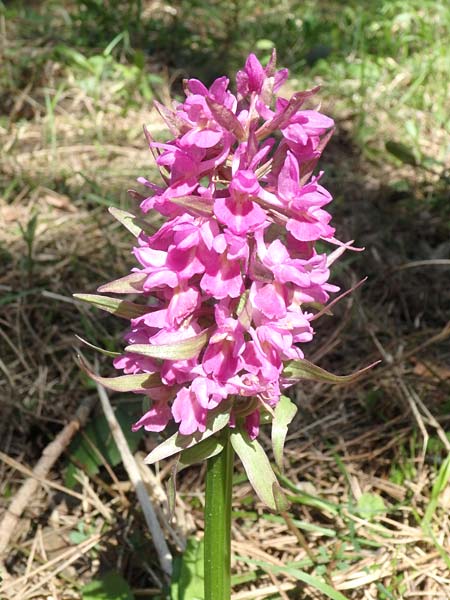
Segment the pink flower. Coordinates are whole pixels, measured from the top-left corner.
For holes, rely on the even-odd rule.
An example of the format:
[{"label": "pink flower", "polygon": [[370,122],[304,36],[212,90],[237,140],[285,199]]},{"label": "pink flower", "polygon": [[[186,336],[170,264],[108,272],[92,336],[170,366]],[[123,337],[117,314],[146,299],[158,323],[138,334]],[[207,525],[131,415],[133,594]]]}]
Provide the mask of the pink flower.
[{"label": "pink flower", "polygon": [[260,413],[257,409],[250,414],[246,416],[245,421],[245,426],[248,432],[251,439],[255,439],[259,434],[260,418]]},{"label": "pink flower", "polygon": [[334,121],[328,117],[318,112],[310,110],[298,111],[294,116],[281,130],[289,148],[299,161],[306,161],[320,155],[318,149],[320,142],[321,136],[334,126]]},{"label": "pink flower", "polygon": [[[131,318],[130,328],[125,337],[128,345],[140,345],[114,359],[114,367],[132,375],[143,373],[158,376],[159,387],[139,390],[151,400],[150,408],[132,428],[161,432],[170,421],[177,423],[179,434],[188,436],[205,431],[209,412],[231,404],[230,427],[243,420],[251,438],[258,436],[261,411],[276,406],[289,381],[282,375],[287,361],[304,359],[303,345],[313,339],[313,303],[324,304],[338,288],[329,283],[329,264],[351,245],[336,241],[326,206],[333,198],[312,173],[333,127],[333,120],[316,111],[299,109],[315,90],[295,93],[289,100],[276,95],[287,77],[287,70],[276,70],[275,51],[265,68],[252,53],[236,77],[237,97],[228,89],[229,80],[222,76],[208,88],[195,78],[185,81],[186,99],[169,109],[155,103],[173,137],[165,142],[155,142],[147,132],[147,139],[163,181],[157,184],[140,177],[149,195],[140,202],[143,215],[156,210],[166,219],[155,234],[139,233],[133,253],[138,265],[131,271],[140,279],[135,288],[147,304],[144,314]],[[341,247],[330,257],[315,250],[316,240],[328,241]],[[131,290],[121,279],[126,294]]]},{"label": "pink flower", "polygon": [[227,77],[220,77],[214,81],[208,90],[203,83],[196,79],[189,79],[186,83],[186,95],[195,94],[210,98],[234,112],[236,108],[237,101],[234,95],[228,90],[229,80]]},{"label": "pink flower", "polygon": [[204,371],[215,380],[224,384],[235,375],[245,366],[241,357],[245,347],[244,331],[240,322],[230,317],[228,317],[221,322],[217,330],[211,337],[207,348],[203,357],[202,363]]},{"label": "pink flower", "polygon": [[214,207],[214,212],[218,220],[224,225],[226,225],[231,232],[237,235],[243,235],[254,231],[266,221],[266,212],[255,201],[260,190],[260,186],[254,173],[248,170],[238,171],[233,178],[229,186],[230,196],[225,198],[219,197],[215,200]]},{"label": "pink flower", "polygon": [[302,187],[299,183],[299,169],[297,160],[292,153],[288,151],[284,165],[279,174],[277,194],[289,210],[289,215],[295,215],[288,219],[286,226],[287,230],[299,241],[314,241],[319,239],[333,237],[335,229],[328,225],[331,215],[320,208],[331,201],[331,196],[324,188],[317,183],[317,179],[313,179],[310,183]]},{"label": "pink flower", "polygon": [[159,432],[164,430],[172,417],[171,411],[167,401],[165,399],[154,402],[150,410],[145,413],[132,427],[132,431],[138,431],[142,426],[147,431]]},{"label": "pink flower", "polygon": [[250,292],[250,297],[255,308],[259,310],[264,316],[270,319],[277,319],[282,318],[286,315],[287,309],[286,303],[287,295],[287,291],[284,285],[275,282],[263,284],[265,283],[254,282],[251,287]]},{"label": "pink flower", "polygon": [[190,435],[198,431],[202,432],[205,431],[206,425],[207,411],[216,407],[225,396],[224,390],[210,379],[202,377],[196,377],[189,388],[181,388],[178,393],[172,405],[172,414],[175,422],[179,423],[179,432],[184,435]]},{"label": "pink flower", "polygon": [[272,60],[266,68],[263,68],[260,62],[254,54],[250,54],[247,59],[244,69],[238,72],[236,77],[237,85],[237,89],[241,96],[245,96],[250,93],[254,92],[258,94],[262,92],[265,85],[269,77],[273,78],[272,91],[276,92],[286,80],[288,76],[287,68],[275,72],[273,62],[276,56],[273,54]]},{"label": "pink flower", "polygon": [[249,251],[246,239],[238,237],[227,231],[215,238],[212,247],[212,252],[204,255],[205,267],[206,265],[205,273],[200,282],[201,289],[209,295],[220,300],[227,297],[236,298],[244,291],[244,284],[242,273],[246,271],[247,267]]},{"label": "pink flower", "polygon": [[327,282],[330,274],[327,265],[327,256],[314,254],[309,259],[291,258],[286,246],[279,240],[275,240],[267,247],[260,241],[258,244],[258,254],[264,266],[271,271],[275,280],[284,284],[293,284],[301,288],[307,288],[315,284],[321,285]]}]

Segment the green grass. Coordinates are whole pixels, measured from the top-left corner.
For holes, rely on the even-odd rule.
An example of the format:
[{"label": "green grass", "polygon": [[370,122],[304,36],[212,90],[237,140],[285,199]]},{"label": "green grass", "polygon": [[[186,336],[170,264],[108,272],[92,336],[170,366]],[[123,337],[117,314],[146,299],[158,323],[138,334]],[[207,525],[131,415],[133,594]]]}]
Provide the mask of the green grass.
[{"label": "green grass", "polygon": [[[344,7],[338,2],[319,3],[318,10],[311,4],[304,21],[310,23],[309,41],[305,40],[306,45],[327,48],[330,53],[302,71],[299,82],[306,84],[316,78],[324,84],[324,91],[327,101],[336,105],[337,112],[355,113],[355,131],[358,142],[371,157],[381,161],[392,159],[385,153],[384,144],[390,140],[402,142],[424,159],[429,151],[424,142],[429,141],[432,133],[448,132],[448,75],[450,60],[447,43],[450,35],[450,5],[445,1],[377,0],[373,2],[348,2]],[[448,149],[437,145],[429,154],[442,162]],[[304,66],[300,60],[298,67]]]},{"label": "green grass", "polygon": [[448,149],[442,138],[448,132],[448,77],[450,58],[447,48],[450,35],[450,5],[444,0],[380,0],[342,3],[336,0],[267,2],[262,5],[252,0],[231,3],[220,0],[210,3],[180,1],[172,11],[147,14],[141,2],[101,2],[79,0],[65,9],[50,1],[39,11],[19,2],[0,9],[9,23],[15,23],[30,45],[36,36],[40,46],[32,48],[33,68],[30,72],[29,53],[21,51],[21,45],[12,38],[5,51],[5,66],[0,77],[5,94],[38,82],[52,61],[63,69],[63,83],[43,88],[49,146],[56,146],[55,110],[61,100],[67,79],[94,102],[97,111],[107,104],[115,104],[125,113],[134,107],[148,105],[164,84],[161,59],[174,71],[175,80],[182,75],[199,76],[210,80],[226,68],[231,72],[238,68],[249,51],[255,51],[266,60],[273,45],[277,47],[280,65],[288,66],[301,88],[318,82],[324,84],[320,98],[326,101],[328,113],[349,116],[354,137],[368,156],[380,162],[399,160],[385,151],[385,142],[401,142],[414,154],[419,164],[432,164],[432,171],[441,172]]}]

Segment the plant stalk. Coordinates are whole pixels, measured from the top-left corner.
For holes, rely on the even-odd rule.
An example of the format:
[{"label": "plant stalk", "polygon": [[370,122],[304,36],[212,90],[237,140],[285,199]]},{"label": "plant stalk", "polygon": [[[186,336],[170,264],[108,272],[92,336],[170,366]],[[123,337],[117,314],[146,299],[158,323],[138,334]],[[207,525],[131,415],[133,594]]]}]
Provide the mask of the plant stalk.
[{"label": "plant stalk", "polygon": [[231,558],[231,508],[233,464],[234,452],[229,439],[229,431],[226,431],[226,444],[221,453],[207,460],[205,510],[204,565],[205,571],[204,576],[205,600],[229,600],[231,595],[231,576],[230,572]]}]

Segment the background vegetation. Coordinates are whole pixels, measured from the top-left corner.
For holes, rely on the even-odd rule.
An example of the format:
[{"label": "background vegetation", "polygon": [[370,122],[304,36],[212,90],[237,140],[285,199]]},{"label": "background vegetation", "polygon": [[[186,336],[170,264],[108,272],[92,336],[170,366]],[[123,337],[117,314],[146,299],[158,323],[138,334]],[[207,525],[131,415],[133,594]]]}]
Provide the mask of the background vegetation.
[{"label": "background vegetation", "polygon": [[[337,132],[322,161],[327,187],[335,194],[334,218],[341,238],[357,240],[367,251],[346,257],[335,270],[335,280],[346,289],[367,274],[368,282],[337,308],[335,316],[324,323],[307,357],[341,374],[381,358],[384,363],[357,384],[337,389],[306,384],[293,391],[300,409],[288,443],[285,485],[291,492],[293,529],[281,518],[267,514],[256,501],[242,472],[236,474],[233,544],[234,599],[326,597],[298,575],[300,571],[329,584],[351,599],[450,598],[450,564],[449,355],[450,178],[449,73],[450,6],[446,0],[381,0],[175,1],[65,0],[61,2],[0,2],[0,376],[1,414],[0,510],[4,512],[46,447],[83,402],[98,393],[74,363],[76,333],[102,347],[120,347],[120,323],[73,301],[73,292],[93,292],[100,283],[125,273],[131,264],[129,237],[107,213],[106,206],[133,207],[127,190],[139,175],[156,175],[141,132],[143,123],[161,140],[166,134],[150,103],[180,94],[182,77],[195,76],[208,82],[224,72],[232,74],[252,50],[264,61],[276,45],[280,65],[291,68],[291,86],[300,89],[320,83],[322,110],[337,121]],[[2,598],[51,598],[116,599],[168,597],[151,540],[100,409],[76,437],[30,501],[4,557]],[[202,468],[189,469],[179,476],[175,522],[160,508],[167,537],[178,561],[170,597],[187,600],[199,597],[203,488]],[[140,401],[112,396],[119,420],[126,431],[141,410]],[[155,505],[163,507],[170,463],[154,475],[149,488]],[[132,452],[143,453],[155,446],[155,438],[128,435]],[[99,367],[106,374],[111,364],[107,358]]]}]

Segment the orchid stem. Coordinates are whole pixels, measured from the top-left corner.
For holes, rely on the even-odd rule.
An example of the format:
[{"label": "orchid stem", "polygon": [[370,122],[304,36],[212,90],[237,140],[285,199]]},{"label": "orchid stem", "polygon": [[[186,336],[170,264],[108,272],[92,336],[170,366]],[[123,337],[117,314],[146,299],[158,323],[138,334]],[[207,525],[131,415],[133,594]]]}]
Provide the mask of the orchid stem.
[{"label": "orchid stem", "polygon": [[223,450],[218,455],[211,457],[207,461],[205,508],[204,565],[205,569],[204,577],[205,595],[205,600],[229,600],[231,595],[231,508],[233,464],[234,452],[229,439],[229,432],[227,431],[225,444]]}]

